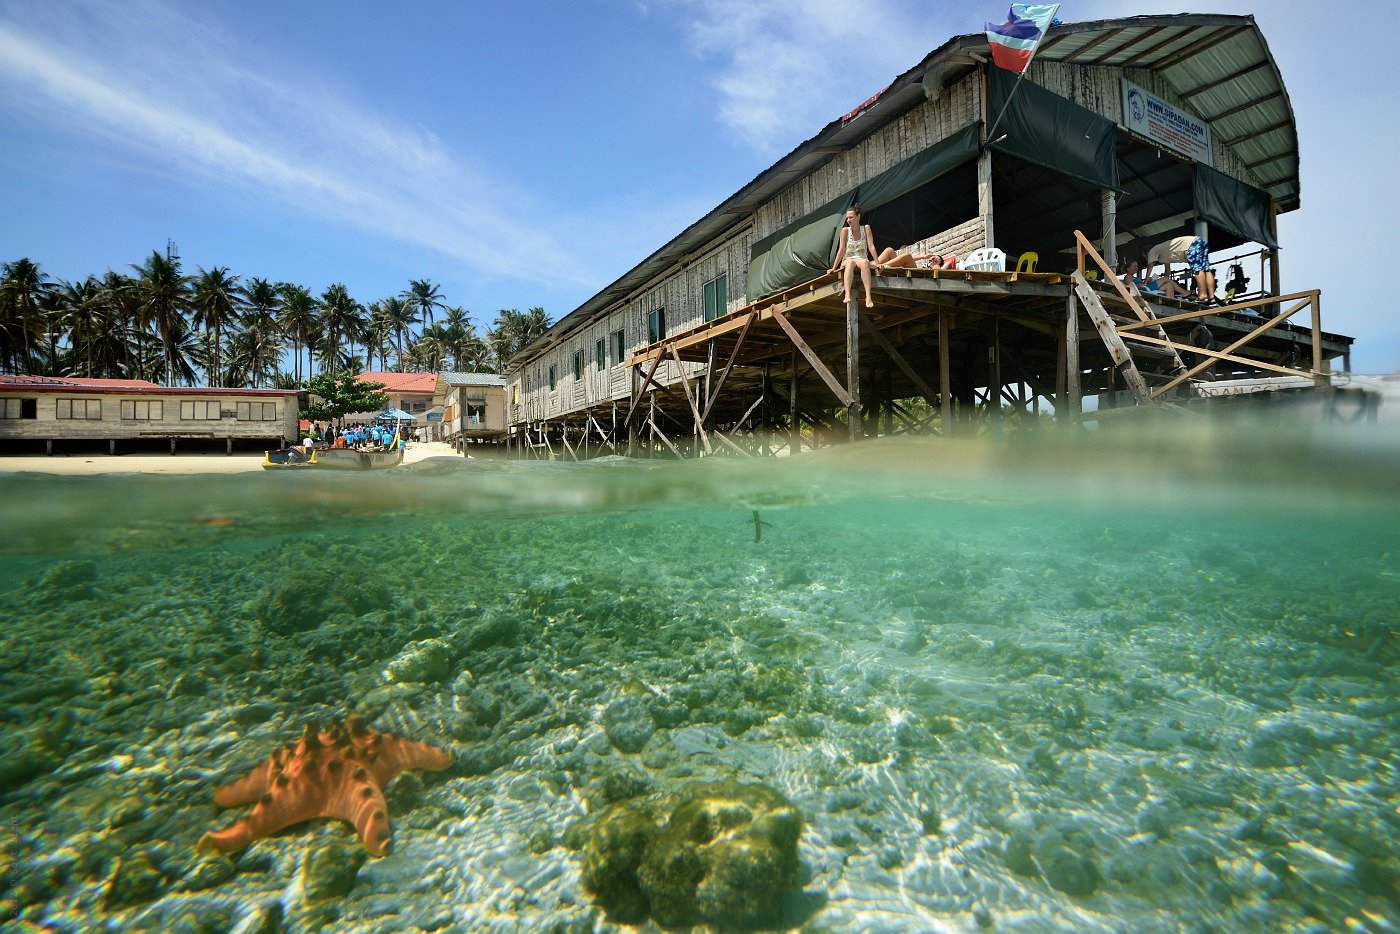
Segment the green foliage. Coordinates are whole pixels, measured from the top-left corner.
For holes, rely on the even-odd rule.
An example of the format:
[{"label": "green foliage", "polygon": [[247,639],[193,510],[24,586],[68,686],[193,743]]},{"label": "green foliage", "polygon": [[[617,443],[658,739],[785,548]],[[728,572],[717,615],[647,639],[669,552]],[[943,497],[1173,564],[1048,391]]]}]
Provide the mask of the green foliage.
[{"label": "green foliage", "polygon": [[345,371],[338,373],[319,373],[303,383],[312,397],[308,407],[303,413],[303,417],[316,421],[341,419],[348,413],[378,411],[387,405],[389,397],[381,391],[385,385],[381,383],[360,381],[353,372]]}]

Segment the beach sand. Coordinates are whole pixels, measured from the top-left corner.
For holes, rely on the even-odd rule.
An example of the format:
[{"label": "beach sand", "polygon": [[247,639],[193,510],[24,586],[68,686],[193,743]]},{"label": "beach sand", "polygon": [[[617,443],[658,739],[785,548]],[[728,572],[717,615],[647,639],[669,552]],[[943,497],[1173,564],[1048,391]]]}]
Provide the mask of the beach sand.
[{"label": "beach sand", "polygon": [[[262,471],[263,457],[262,453],[195,453],[171,455],[158,453],[117,455],[85,454],[66,456],[25,455],[0,457],[0,474],[29,472],[61,475],[144,474],[225,474]],[[462,458],[449,444],[442,442],[410,443],[405,453],[404,464],[412,464],[433,457]]]}]

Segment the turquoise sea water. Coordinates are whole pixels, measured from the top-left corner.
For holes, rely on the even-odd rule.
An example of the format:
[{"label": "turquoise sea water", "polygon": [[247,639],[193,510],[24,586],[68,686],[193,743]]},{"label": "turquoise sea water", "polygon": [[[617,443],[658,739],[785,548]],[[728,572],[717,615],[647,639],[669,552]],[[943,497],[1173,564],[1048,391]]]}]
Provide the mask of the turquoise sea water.
[{"label": "turquoise sea water", "polygon": [[[4,917],[41,930],[615,930],[622,915],[598,907],[595,824],[608,809],[665,800],[700,780],[761,784],[783,795],[802,817],[793,885],[732,880],[730,898],[772,900],[769,924],[813,931],[1117,931],[1390,930],[1400,924],[1400,677],[1400,454],[1383,436],[1269,433],[1197,423],[1174,430],[1073,439],[1056,434],[986,443],[876,442],[772,461],[509,463],[446,459],[367,476],[297,473],[223,477],[0,477],[0,808]],[[357,709],[381,729],[450,749],[455,763],[445,773],[409,773],[388,786],[393,852],[362,864],[350,825],[322,819],[286,829],[227,859],[197,853],[196,840],[247,812],[214,808],[210,795],[318,721]],[[712,929],[740,924],[721,912]]]}]

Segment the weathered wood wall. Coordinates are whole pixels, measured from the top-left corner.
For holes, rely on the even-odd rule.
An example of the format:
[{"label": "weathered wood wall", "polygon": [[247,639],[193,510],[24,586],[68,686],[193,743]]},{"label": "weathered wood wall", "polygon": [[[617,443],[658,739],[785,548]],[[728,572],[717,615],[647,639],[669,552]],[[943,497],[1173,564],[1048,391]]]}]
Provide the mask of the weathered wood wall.
[{"label": "weathered wood wall", "polygon": [[755,214],[755,237],[760,239],[829,202],[863,182],[979,120],[982,108],[981,77],[974,73],[947,88],[937,100],[925,101],[791,186],[760,207]]}]

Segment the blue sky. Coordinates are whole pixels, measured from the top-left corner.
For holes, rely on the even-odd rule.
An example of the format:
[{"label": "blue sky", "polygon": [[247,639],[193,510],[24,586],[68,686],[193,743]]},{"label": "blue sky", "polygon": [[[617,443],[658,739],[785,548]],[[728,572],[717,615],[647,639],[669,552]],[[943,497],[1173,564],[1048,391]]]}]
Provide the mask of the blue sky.
[{"label": "blue sky", "polygon": [[[0,261],[29,255],[52,276],[70,279],[132,264],[173,238],[188,269],[222,265],[241,275],[299,282],[317,291],[340,280],[364,303],[396,293],[412,278],[429,277],[485,326],[500,308],[542,306],[557,318],[571,310],[834,118],[860,103],[945,40],[1003,15],[1005,4],[893,0],[574,0],[570,2],[257,2],[0,0],[0,179],[6,199],[0,219]],[[1400,319],[1392,293],[1375,288],[1396,273],[1395,106],[1400,79],[1358,56],[1356,23],[1385,21],[1380,3],[1215,3],[1195,9],[1256,14],[1287,82],[1302,140],[1302,210],[1280,218],[1285,289],[1323,288],[1324,326],[1359,338],[1352,363],[1358,372],[1400,371]],[[1067,21],[1180,10],[1179,4],[1068,2],[1060,14]]]}]

